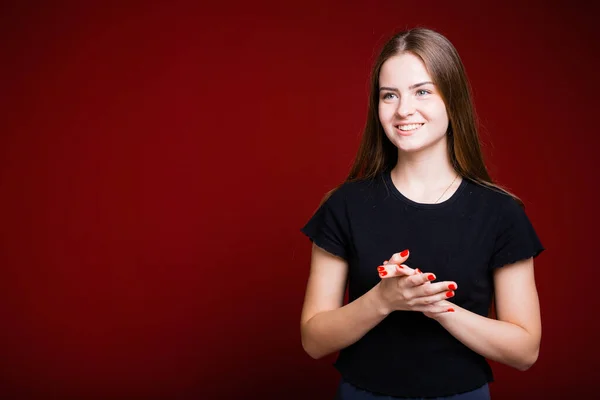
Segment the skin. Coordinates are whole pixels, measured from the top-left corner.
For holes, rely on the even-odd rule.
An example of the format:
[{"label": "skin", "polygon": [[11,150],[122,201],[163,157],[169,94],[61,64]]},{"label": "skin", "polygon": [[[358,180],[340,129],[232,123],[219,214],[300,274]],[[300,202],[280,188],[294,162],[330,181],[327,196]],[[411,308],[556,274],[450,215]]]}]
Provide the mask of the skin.
[{"label": "skin", "polygon": [[[379,78],[380,87],[378,113],[381,124],[387,137],[398,149],[398,162],[391,174],[394,183],[405,196],[419,203],[434,203],[453,181],[455,181],[440,201],[448,198],[461,183],[461,179],[455,179],[457,175],[451,164],[447,149],[447,133],[449,121],[444,102],[430,75],[419,58],[409,52],[389,58],[382,66]],[[409,132],[400,132],[397,126],[410,124],[415,122],[424,124],[417,130]]]},{"label": "skin", "polygon": [[[349,268],[346,261],[329,253],[313,244],[311,259],[311,266],[301,318],[302,343],[306,352],[314,358],[320,358],[355,343],[394,310],[421,312],[440,323],[447,331],[469,348],[487,358],[525,371],[537,360],[541,336],[541,323],[539,305],[533,270],[534,264],[531,258],[495,270],[493,276],[497,319],[483,317],[450,303],[454,290],[460,290],[454,281],[435,282],[435,275],[412,268],[404,263],[411,254],[393,254],[388,262],[378,268],[382,279],[376,286],[350,304],[342,305]],[[398,162],[392,173],[392,181],[406,197],[421,203],[434,203],[449,198],[460,184],[460,178],[448,185],[456,176],[449,159],[446,146],[446,133],[449,122],[444,102],[433,83],[421,84],[433,81],[419,58],[409,53],[403,53],[386,61],[382,67],[380,77],[379,117],[387,137],[398,149]],[[399,132],[398,125],[413,123],[424,123],[418,130],[406,134]]]},{"label": "skin", "polygon": [[[432,79],[419,58],[409,53],[389,58],[382,66],[379,80],[380,84],[378,113],[379,119],[387,137],[398,149],[404,158],[409,157],[414,160],[418,155],[426,155],[428,159],[436,157],[443,161],[445,151],[445,135],[449,125],[449,121],[444,102],[440,96]],[[417,130],[399,133],[396,126],[403,124],[422,123],[422,127]]]}]

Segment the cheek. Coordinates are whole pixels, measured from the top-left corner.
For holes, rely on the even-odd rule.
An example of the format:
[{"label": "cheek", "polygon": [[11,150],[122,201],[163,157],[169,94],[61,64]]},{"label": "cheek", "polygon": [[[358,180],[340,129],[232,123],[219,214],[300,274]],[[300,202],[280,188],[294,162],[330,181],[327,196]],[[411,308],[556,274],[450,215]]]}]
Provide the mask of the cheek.
[{"label": "cheek", "polygon": [[448,123],[448,116],[444,105],[443,103],[441,104],[432,104],[428,111],[429,117],[437,123],[440,124],[447,125]]},{"label": "cheek", "polygon": [[390,119],[393,115],[393,111],[390,107],[386,107],[386,105],[379,105],[378,110],[379,118],[381,122],[386,122],[390,120]]},{"label": "cheek", "polygon": [[384,108],[380,105],[379,104],[378,110],[378,114],[380,121],[383,121],[385,117],[384,112]]}]

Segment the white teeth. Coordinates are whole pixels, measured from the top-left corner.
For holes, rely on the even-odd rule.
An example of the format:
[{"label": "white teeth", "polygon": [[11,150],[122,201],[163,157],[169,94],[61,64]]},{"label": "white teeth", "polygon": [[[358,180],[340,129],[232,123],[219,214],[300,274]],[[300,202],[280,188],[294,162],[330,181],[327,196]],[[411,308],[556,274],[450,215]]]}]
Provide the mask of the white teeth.
[{"label": "white teeth", "polygon": [[421,127],[424,124],[412,124],[408,125],[399,125],[398,128],[403,131],[408,131],[415,130]]}]

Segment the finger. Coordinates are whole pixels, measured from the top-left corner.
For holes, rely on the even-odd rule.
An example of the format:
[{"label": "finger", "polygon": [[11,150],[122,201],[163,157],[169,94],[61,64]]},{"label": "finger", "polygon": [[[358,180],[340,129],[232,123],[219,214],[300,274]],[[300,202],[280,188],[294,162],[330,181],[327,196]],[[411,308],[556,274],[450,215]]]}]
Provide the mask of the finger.
[{"label": "finger", "polygon": [[[409,267],[404,264],[400,264],[402,265],[397,265],[397,268],[402,269],[404,269],[405,275],[411,275],[415,273],[415,271],[418,271],[418,268],[417,270],[413,270],[413,269]],[[385,260],[382,266],[386,266],[389,262],[388,260]],[[405,273],[408,272],[410,273]]]},{"label": "finger", "polygon": [[432,281],[436,279],[436,278],[435,274],[429,273],[423,273],[417,268],[414,275],[410,277],[409,282],[414,286],[419,286]]},{"label": "finger", "polygon": [[389,259],[389,263],[393,263],[398,265],[402,265],[409,257],[410,254],[408,249],[406,249],[401,252],[393,254],[391,258]]},{"label": "finger", "polygon": [[[414,270],[402,263],[407,260],[410,254],[408,249],[401,252],[393,254],[389,261],[388,260],[384,261],[383,265],[386,269],[380,270],[380,272],[386,272],[382,275],[379,275],[383,278],[388,278],[392,277],[405,276],[414,274]],[[390,268],[386,268],[394,264],[397,266],[395,270]]]},{"label": "finger", "polygon": [[[423,274],[423,272],[418,268],[416,268],[415,271],[419,274]],[[429,280],[428,282],[425,282],[426,285],[430,284]]]},{"label": "finger", "polygon": [[450,312],[451,313],[456,311],[456,307],[453,303],[443,300],[429,305],[425,305],[417,308],[421,311],[425,313],[437,314]]},{"label": "finger", "polygon": [[405,265],[397,265],[392,263],[389,263],[378,266],[377,268],[379,275],[382,279],[410,275],[415,274],[413,269]]},{"label": "finger", "polygon": [[445,302],[440,302],[431,306],[432,310],[428,312],[437,313],[452,313],[456,311],[455,306],[451,303],[444,301]]},{"label": "finger", "polygon": [[[450,291],[445,288],[442,292],[429,295],[425,296],[417,297],[413,300],[415,304],[429,305],[437,303],[443,301],[445,301],[450,298],[454,297],[455,293],[454,291]],[[428,291],[433,287],[427,286],[423,288]]]},{"label": "finger", "polygon": [[[455,290],[457,290],[457,286],[456,282],[452,281],[446,281],[434,283],[428,280],[427,284],[421,286],[415,289],[415,295],[419,297],[426,297],[439,294],[448,294],[448,292],[454,293]],[[445,297],[453,297],[453,295],[449,295]]]}]

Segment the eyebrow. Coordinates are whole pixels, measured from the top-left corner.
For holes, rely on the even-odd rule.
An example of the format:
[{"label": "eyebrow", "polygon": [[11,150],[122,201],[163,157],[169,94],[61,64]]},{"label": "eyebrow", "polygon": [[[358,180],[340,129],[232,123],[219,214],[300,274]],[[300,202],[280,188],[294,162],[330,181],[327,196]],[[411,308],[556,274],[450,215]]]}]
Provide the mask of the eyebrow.
[{"label": "eyebrow", "polygon": [[[423,82],[419,83],[409,86],[409,90],[410,88],[411,90],[424,85],[430,84],[434,85],[434,83],[429,81],[425,81],[427,82]],[[397,88],[387,87],[381,87],[380,86],[379,91],[386,90],[399,92]]]}]

